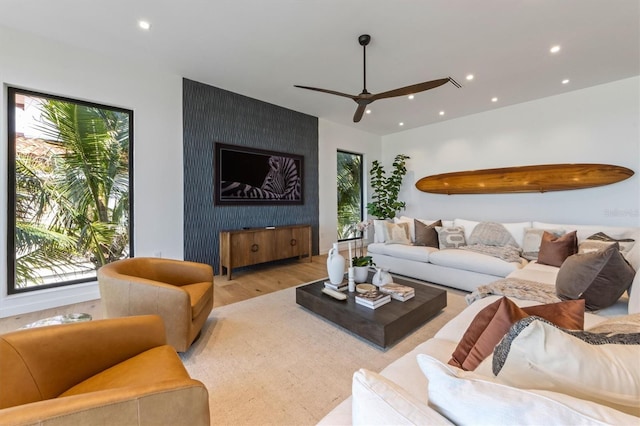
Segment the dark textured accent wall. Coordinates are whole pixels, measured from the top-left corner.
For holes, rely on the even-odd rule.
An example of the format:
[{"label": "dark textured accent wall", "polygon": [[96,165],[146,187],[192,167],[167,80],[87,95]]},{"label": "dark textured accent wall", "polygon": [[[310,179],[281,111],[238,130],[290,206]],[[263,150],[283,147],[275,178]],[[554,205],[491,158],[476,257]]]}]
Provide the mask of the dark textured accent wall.
[{"label": "dark textured accent wall", "polygon": [[[183,83],[184,204],[184,259],[211,264],[218,274],[219,258],[219,232],[223,230],[295,224],[312,224],[313,242],[313,253],[318,254],[319,201],[318,196],[318,118],[190,80],[184,78]],[[239,206],[214,206],[214,142],[219,142],[304,156],[304,205]]]}]

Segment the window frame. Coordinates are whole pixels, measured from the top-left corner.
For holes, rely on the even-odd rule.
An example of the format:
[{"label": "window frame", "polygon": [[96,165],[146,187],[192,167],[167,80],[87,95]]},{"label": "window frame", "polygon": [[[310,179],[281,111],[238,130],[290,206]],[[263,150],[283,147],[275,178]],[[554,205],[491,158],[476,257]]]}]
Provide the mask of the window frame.
[{"label": "window frame", "polygon": [[16,169],[17,152],[16,147],[17,134],[16,123],[16,95],[21,95],[67,102],[83,106],[103,109],[128,114],[128,197],[129,201],[128,210],[128,257],[134,257],[134,136],[134,115],[133,110],[115,106],[36,91],[13,86],[7,86],[7,135],[7,224],[6,243],[7,249],[6,264],[7,284],[7,295],[13,295],[96,281],[97,277],[97,267],[96,273],[86,277],[67,280],[53,283],[23,287],[16,287],[16,222],[16,192],[17,188]]},{"label": "window frame", "polygon": [[[360,205],[359,222],[364,221],[364,214],[365,202],[364,198],[365,194],[364,189],[364,154],[350,151],[342,149],[337,149],[336,154],[336,161],[339,154],[346,154],[354,156],[358,156],[360,159],[360,174],[359,178],[360,192]],[[338,242],[353,241],[359,240],[362,237],[356,236],[349,238],[338,238]],[[337,167],[336,172],[337,174]],[[335,212],[338,213],[338,211]]]}]

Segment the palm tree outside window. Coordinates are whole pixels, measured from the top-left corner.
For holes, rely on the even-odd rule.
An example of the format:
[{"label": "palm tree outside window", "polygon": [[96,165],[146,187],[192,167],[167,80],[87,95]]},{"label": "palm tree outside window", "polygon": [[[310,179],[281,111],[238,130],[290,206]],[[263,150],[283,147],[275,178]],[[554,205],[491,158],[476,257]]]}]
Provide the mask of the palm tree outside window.
[{"label": "palm tree outside window", "polygon": [[360,234],[357,228],[357,224],[363,220],[363,155],[344,151],[337,151],[337,201],[338,211],[337,232],[339,241],[354,240],[360,238]]},{"label": "palm tree outside window", "polygon": [[8,88],[8,216],[7,254],[8,290],[10,294],[95,280],[97,268],[107,263],[132,255],[133,111],[14,88]]}]

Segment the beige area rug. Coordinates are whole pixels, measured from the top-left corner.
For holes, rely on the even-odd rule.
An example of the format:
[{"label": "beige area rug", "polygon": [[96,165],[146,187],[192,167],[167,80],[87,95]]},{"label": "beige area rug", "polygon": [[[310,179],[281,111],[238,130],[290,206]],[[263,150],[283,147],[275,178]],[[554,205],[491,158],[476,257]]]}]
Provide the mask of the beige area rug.
[{"label": "beige area rug", "polygon": [[366,368],[377,372],[430,337],[466,306],[463,296],[448,292],[448,306],[429,322],[389,349],[382,351],[356,336],[297,305],[295,301],[295,288],[290,288],[252,299],[214,309],[201,335],[188,352],[180,356],[192,377],[203,382],[209,391],[211,421],[212,425],[298,425],[315,424],[337,405],[351,394],[352,374],[360,368]]}]

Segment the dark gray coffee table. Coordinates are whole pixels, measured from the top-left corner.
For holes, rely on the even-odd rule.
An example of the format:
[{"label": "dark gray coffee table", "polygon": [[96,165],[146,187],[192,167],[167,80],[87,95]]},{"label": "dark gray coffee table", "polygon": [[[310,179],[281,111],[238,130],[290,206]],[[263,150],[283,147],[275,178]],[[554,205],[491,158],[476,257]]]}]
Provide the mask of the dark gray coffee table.
[{"label": "dark gray coffee table", "polygon": [[[394,282],[413,287],[415,291],[415,297],[404,302],[394,300],[376,309],[372,309],[356,304],[354,297],[356,293],[344,292],[349,297],[343,301],[335,299],[323,293],[325,279],[296,288],[296,303],[316,314],[354,333],[381,348],[387,348],[400,340],[426,322],[447,306],[447,298],[446,291],[423,284],[418,281],[393,275]],[[369,275],[369,283],[373,275]]]}]

